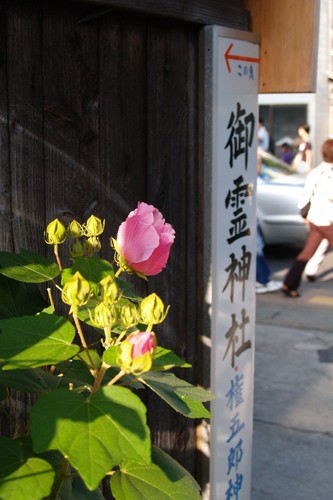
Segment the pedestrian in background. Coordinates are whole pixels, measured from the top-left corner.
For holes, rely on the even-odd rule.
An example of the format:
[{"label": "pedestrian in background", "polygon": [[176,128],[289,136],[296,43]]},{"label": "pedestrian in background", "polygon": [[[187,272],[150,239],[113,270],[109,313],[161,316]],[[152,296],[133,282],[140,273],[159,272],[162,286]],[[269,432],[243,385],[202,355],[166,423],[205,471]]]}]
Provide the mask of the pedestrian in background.
[{"label": "pedestrian in background", "polygon": [[282,160],[288,164],[290,165],[292,162],[291,146],[287,143],[283,143],[281,147],[282,147],[283,155],[282,153],[281,160]]},{"label": "pedestrian in background", "polygon": [[293,161],[292,165],[297,169],[298,173],[307,173],[307,174],[311,171],[312,163],[312,153],[310,136],[309,134],[310,130],[310,126],[307,124],[301,124],[298,129],[298,135],[301,137],[302,141],[299,147],[298,152]]},{"label": "pedestrian in background", "polygon": [[303,271],[307,263],[314,254],[322,240],[326,238],[333,248],[333,146],[333,139],[327,139],[322,146],[322,150],[323,162],[317,167],[310,172],[306,180],[304,192],[298,206],[302,209],[310,202],[310,207],[306,217],[309,222],[310,226],[309,234],[304,248],[298,256],[285,278],[282,290],[288,297],[298,297],[298,289]]},{"label": "pedestrian in background", "polygon": [[265,126],[264,127],[264,122],[262,118],[260,117],[258,121],[258,146],[261,150],[266,151],[270,150],[269,149],[269,144],[270,140],[268,132]]}]

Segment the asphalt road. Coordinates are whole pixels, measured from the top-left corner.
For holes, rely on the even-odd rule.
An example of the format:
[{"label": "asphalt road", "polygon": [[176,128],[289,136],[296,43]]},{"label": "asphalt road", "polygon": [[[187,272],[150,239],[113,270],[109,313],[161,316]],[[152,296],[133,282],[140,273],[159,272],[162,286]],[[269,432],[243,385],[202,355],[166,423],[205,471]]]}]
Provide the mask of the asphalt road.
[{"label": "asphalt road", "polygon": [[[312,284],[303,279],[300,289],[301,297],[292,299],[279,292],[257,295],[256,322],[253,465],[252,500],[333,500],[333,253],[330,249],[321,265],[317,281]],[[265,250],[272,272],[272,279],[282,281],[299,248],[273,247]]]}]

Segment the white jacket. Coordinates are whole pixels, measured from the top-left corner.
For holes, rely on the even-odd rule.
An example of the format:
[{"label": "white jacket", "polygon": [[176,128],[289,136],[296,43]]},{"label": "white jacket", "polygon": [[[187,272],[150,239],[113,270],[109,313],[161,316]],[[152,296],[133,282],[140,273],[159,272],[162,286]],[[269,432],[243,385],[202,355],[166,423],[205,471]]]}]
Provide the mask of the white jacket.
[{"label": "white jacket", "polygon": [[327,226],[333,224],[333,166],[329,163],[322,162],[319,166],[314,169],[308,174],[305,185],[304,192],[297,207],[302,208],[310,201],[311,203],[310,209],[308,213],[307,219],[314,224],[318,226]]}]

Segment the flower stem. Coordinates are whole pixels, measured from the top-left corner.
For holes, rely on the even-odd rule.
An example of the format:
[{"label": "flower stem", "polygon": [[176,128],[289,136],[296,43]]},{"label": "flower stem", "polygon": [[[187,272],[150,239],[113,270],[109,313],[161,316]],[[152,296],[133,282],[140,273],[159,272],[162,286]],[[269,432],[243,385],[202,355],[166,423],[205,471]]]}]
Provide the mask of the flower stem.
[{"label": "flower stem", "polygon": [[119,276],[122,271],[122,270],[123,269],[119,268],[115,275],[115,278]]},{"label": "flower stem", "polygon": [[95,373],[97,373],[97,370],[93,360],[91,357],[90,353],[83,334],[79,320],[77,316],[77,312],[75,309],[73,313],[73,318],[79,335],[81,340],[81,342],[87,354]]},{"label": "flower stem", "polygon": [[49,297],[50,303],[53,307],[54,305],[54,303],[52,295],[51,290],[50,288],[47,288],[47,292]]},{"label": "flower stem", "polygon": [[126,374],[122,369],[107,385],[107,386],[111,386],[112,385],[118,380]]},{"label": "flower stem", "polygon": [[67,457],[65,456],[56,482],[53,486],[51,491],[50,500],[57,500],[59,493],[63,483],[66,478],[66,472],[68,467],[69,461]]},{"label": "flower stem", "polygon": [[94,385],[92,389],[91,395],[99,389],[100,385],[105,373],[110,366],[111,365],[107,365],[103,361],[102,366],[95,379],[95,381]]},{"label": "flower stem", "polygon": [[56,243],[54,246],[54,251],[57,261],[60,271],[62,271],[62,266],[59,258],[58,251],[58,246]]}]

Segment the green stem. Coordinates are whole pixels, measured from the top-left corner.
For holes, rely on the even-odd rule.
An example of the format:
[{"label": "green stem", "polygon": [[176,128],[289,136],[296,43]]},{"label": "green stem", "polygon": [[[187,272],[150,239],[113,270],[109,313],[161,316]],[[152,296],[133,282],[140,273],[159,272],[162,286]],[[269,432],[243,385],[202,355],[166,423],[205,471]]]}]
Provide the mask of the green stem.
[{"label": "green stem", "polygon": [[54,251],[57,261],[60,271],[62,271],[62,266],[59,258],[58,251],[58,244],[55,244],[54,247]]},{"label": "green stem", "polygon": [[120,383],[117,385],[121,386],[124,386],[132,384],[140,380],[138,379],[140,378],[136,378],[133,380],[131,380],[127,382]]},{"label": "green stem", "polygon": [[111,344],[111,324],[104,328],[105,340],[105,348],[109,347]]},{"label": "green stem", "polygon": [[97,373],[97,370],[93,360],[91,357],[90,353],[83,334],[79,320],[77,315],[77,311],[75,309],[73,313],[73,318],[79,335],[81,340],[81,342],[87,354],[95,373]]},{"label": "green stem", "polygon": [[123,377],[126,373],[122,370],[107,384],[107,386],[111,386],[112,385],[118,380]]},{"label": "green stem", "polygon": [[55,287],[58,288],[62,293],[62,289],[53,279],[51,280]]},{"label": "green stem", "polygon": [[10,394],[9,390],[10,389],[6,388],[7,396],[9,400],[10,404],[14,417],[16,423],[18,427],[18,431],[22,436],[22,431],[17,417],[14,408]]},{"label": "green stem", "polygon": [[57,500],[59,493],[63,483],[66,478],[66,472],[68,467],[69,461],[67,457],[65,455],[63,463],[60,470],[56,483],[53,485],[50,497],[50,500]]},{"label": "green stem", "polygon": [[119,336],[117,340],[117,343],[121,342],[120,341],[124,336],[127,332],[127,330],[124,330],[124,332],[122,332]]},{"label": "green stem", "polygon": [[95,379],[94,385],[92,389],[91,395],[99,389],[101,383],[105,373],[110,366],[111,365],[107,365],[103,361],[102,366]]},{"label": "green stem", "polygon": [[12,418],[10,416],[6,410],[1,406],[0,405],[0,409],[4,412],[5,415],[9,420],[14,427],[16,426],[16,424]]}]

